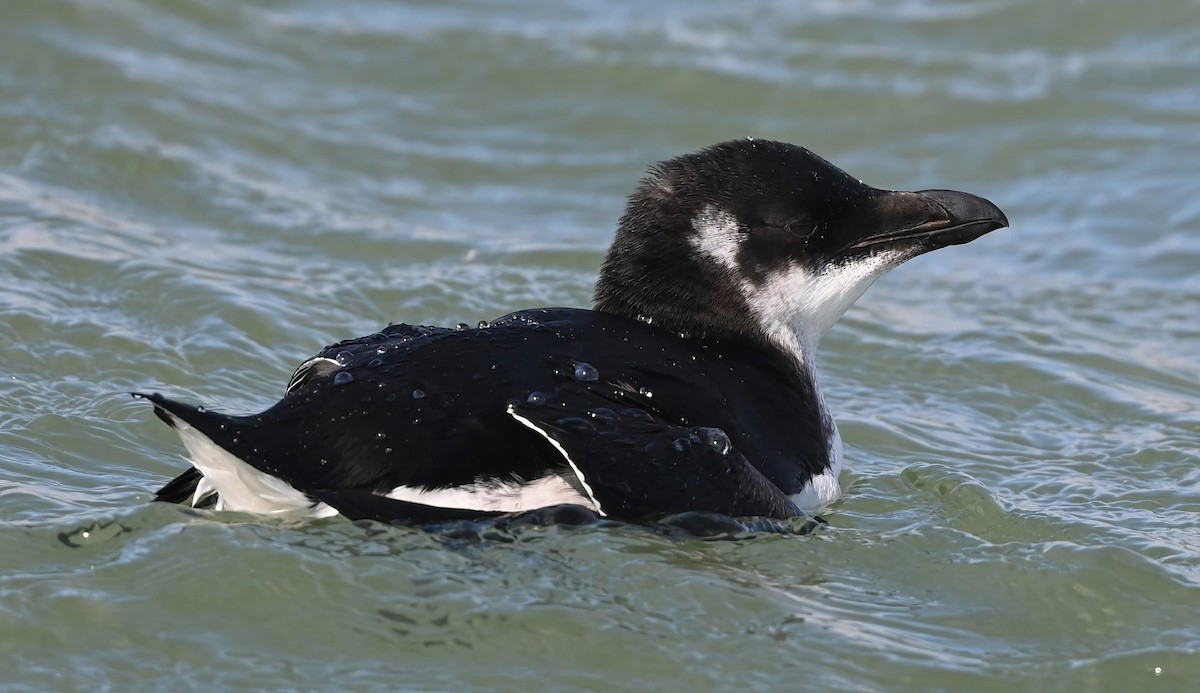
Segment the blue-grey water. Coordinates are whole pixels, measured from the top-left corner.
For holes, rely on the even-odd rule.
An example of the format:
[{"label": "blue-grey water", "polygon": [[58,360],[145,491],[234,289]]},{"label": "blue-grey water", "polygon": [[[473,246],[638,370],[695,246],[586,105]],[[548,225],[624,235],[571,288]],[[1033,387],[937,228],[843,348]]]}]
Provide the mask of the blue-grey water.
[{"label": "blue-grey water", "polygon": [[[0,10],[0,688],[12,690],[322,689],[1193,690],[1200,673],[1200,8],[1196,1],[892,0],[717,2],[204,2],[200,0],[9,0]],[[666,536],[635,527],[529,528],[474,541],[411,529],[356,526],[342,520],[290,523],[149,504],[150,491],[186,466],[175,434],[124,393],[147,388],[236,412],[274,403],[294,365],[325,344],[397,321],[455,324],[537,305],[584,305],[625,196],[650,162],[745,134],[799,142],[881,188],[960,188],[990,197],[1008,213],[1013,228],[912,261],[878,283],[820,345],[823,384],[848,446],[843,498],[824,515],[829,527],[810,536],[753,535],[721,542]]]}]

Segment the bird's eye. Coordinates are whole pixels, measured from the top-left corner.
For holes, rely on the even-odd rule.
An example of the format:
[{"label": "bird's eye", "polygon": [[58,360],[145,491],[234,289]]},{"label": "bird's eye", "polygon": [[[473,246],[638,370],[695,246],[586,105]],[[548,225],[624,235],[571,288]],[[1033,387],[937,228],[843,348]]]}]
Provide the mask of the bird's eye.
[{"label": "bird's eye", "polygon": [[807,238],[813,234],[817,226],[815,222],[808,220],[796,220],[788,223],[783,226],[783,230],[792,236],[799,238]]},{"label": "bird's eye", "polygon": [[792,208],[773,210],[764,210],[761,215],[761,221],[764,226],[787,230],[803,230],[814,226],[815,220],[807,214],[799,213]]}]

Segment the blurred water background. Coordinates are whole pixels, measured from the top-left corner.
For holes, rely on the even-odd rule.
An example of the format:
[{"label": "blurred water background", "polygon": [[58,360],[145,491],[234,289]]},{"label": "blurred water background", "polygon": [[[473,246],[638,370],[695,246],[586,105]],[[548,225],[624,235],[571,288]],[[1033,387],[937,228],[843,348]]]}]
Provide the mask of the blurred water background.
[{"label": "blurred water background", "polygon": [[[6,0],[0,23],[0,686],[8,690],[158,690],[181,688],[864,690],[1191,690],[1200,674],[1200,2],[1007,0],[829,0],[813,2],[315,2],[164,0]],[[965,189],[992,198],[1009,214],[1013,228],[911,262],[876,285],[822,343],[822,381],[847,443],[846,496],[825,514],[830,527],[811,536],[749,535],[725,542],[671,537],[638,528],[524,529],[475,540],[332,520],[298,525],[148,504],[149,492],[185,466],[176,436],[124,392],[149,388],[238,412],[274,403],[293,366],[325,344],[397,321],[456,324],[537,305],[584,305],[625,196],[650,162],[745,134],[804,144],[877,187]]]}]

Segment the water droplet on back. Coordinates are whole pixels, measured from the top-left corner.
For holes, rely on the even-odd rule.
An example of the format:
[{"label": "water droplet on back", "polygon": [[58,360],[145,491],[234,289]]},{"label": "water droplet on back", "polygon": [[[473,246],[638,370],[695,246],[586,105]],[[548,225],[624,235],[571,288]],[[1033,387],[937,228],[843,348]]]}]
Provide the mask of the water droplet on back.
[{"label": "water droplet on back", "polygon": [[423,399],[426,395],[424,391],[420,389],[414,389],[411,394],[412,398],[415,400]]},{"label": "water droplet on back", "polygon": [[606,408],[598,408],[587,411],[589,417],[603,424],[611,426],[617,424],[618,420],[618,415],[613,410]]},{"label": "water droplet on back", "polygon": [[469,329],[469,325],[466,323],[461,323],[461,322],[456,325],[456,329],[460,331],[464,331],[468,329]]},{"label": "water droplet on back", "polygon": [[350,363],[353,359],[353,354],[348,351],[341,351],[336,354],[335,361],[341,366],[345,366]]},{"label": "water droplet on back", "polygon": [[701,427],[697,427],[694,432],[704,444],[713,449],[722,455],[728,454],[732,446],[731,442],[726,433],[721,428]]},{"label": "water droplet on back", "polygon": [[383,364],[383,360],[377,358],[370,360],[366,365],[371,368],[376,368]]},{"label": "water droplet on back", "polygon": [[598,370],[589,364],[582,362],[575,363],[574,373],[574,377],[577,381],[586,382],[592,382],[599,380],[599,374]]},{"label": "water droplet on back", "polygon": [[333,377],[333,385],[342,385],[353,381],[353,376],[350,372],[344,371],[340,371]]},{"label": "water droplet on back", "polygon": [[477,327],[480,329],[485,329],[491,326],[489,324],[487,320],[482,320],[478,322]]},{"label": "water droplet on back", "polygon": [[588,434],[595,433],[595,428],[590,422],[583,418],[579,417],[565,417],[554,422],[560,427],[580,433]]},{"label": "water droplet on back", "polygon": [[651,414],[639,408],[626,408],[620,412],[622,416],[646,422],[652,422],[653,418]]},{"label": "water droplet on back", "polygon": [[546,397],[542,392],[534,391],[529,394],[526,400],[529,405],[539,406],[546,403]]}]

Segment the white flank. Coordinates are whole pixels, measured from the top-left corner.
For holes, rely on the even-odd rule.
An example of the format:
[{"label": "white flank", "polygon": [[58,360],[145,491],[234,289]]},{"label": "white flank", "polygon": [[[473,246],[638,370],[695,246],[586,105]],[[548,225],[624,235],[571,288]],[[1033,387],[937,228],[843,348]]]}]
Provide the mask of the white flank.
[{"label": "white flank", "polygon": [[836,473],[832,471],[827,471],[819,475],[815,476],[806,483],[799,493],[790,496],[791,501],[800,509],[809,513],[818,513],[822,511],[841,495],[840,485]]},{"label": "white flank", "polygon": [[510,404],[506,411],[516,420],[545,438],[563,457],[572,470],[586,494],[588,502],[581,504],[589,506],[602,517],[606,515],[581,471],[570,458],[566,451],[559,442],[555,440],[530,420],[517,414]]},{"label": "white flank", "polygon": [[384,495],[391,499],[435,507],[498,512],[523,512],[563,504],[579,504],[596,510],[595,502],[582,494],[561,476],[553,475],[527,482],[509,481],[482,482],[442,489],[429,490],[413,487],[401,486]]},{"label": "white flank", "polygon": [[822,511],[841,496],[839,477],[842,468],[843,452],[843,445],[840,434],[834,425],[829,454],[830,468],[823,473],[815,476],[806,483],[799,493],[793,494],[790,498],[801,510],[814,513]]},{"label": "white flank", "polygon": [[205,475],[192,499],[194,503],[214,489],[219,495],[216,509],[263,514],[295,514],[316,518],[329,517],[339,514],[333,508],[323,503],[314,504],[312,500],[282,480],[258,470],[215,443],[208,437],[177,417],[172,416],[178,434],[190,454],[192,464]]}]

